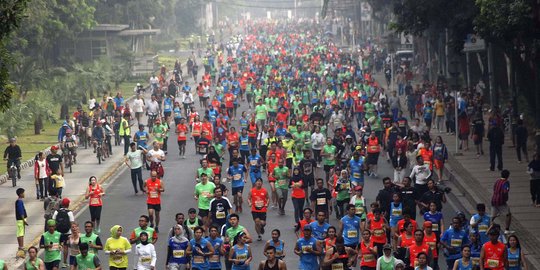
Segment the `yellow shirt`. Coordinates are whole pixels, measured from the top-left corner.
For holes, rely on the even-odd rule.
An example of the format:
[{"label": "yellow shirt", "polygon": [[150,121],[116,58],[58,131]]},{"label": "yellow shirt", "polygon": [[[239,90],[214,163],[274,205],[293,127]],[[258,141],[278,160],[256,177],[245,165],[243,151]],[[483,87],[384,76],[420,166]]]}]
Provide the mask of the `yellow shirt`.
[{"label": "yellow shirt", "polygon": [[443,102],[441,102],[437,101],[435,104],[435,112],[436,116],[444,116],[444,106],[445,106]]},{"label": "yellow shirt", "polygon": [[286,151],[286,158],[293,158],[294,156],[294,152],[293,152],[295,141],[291,139],[287,139],[282,141],[283,147]]},{"label": "yellow shirt", "polygon": [[[131,250],[131,245],[128,240],[128,239],[124,237],[114,238],[110,237],[112,238],[108,238],[104,247],[104,251],[113,251],[117,250],[126,251]],[[127,254],[121,255],[112,255],[112,253],[109,257],[109,265],[118,268],[128,268],[128,258]]]}]

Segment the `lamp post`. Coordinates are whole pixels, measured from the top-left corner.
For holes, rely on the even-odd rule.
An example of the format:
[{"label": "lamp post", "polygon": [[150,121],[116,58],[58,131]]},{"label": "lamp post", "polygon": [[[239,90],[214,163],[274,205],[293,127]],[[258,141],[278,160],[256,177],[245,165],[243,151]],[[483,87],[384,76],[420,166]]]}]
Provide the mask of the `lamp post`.
[{"label": "lamp post", "polygon": [[394,33],[390,33],[386,38],[387,38],[388,53],[389,53],[390,59],[391,79],[391,83],[390,88],[388,92],[390,92],[394,90],[394,55],[396,51],[396,47],[398,43],[398,41],[396,38]]},{"label": "lamp post", "polygon": [[451,86],[454,92],[454,97],[455,129],[455,155],[462,155],[459,151],[459,132],[458,127],[459,129],[458,122],[458,91],[460,87],[459,78],[460,73],[459,68],[460,62],[457,57],[453,57],[451,61],[448,64],[448,72],[450,76],[451,80]]}]

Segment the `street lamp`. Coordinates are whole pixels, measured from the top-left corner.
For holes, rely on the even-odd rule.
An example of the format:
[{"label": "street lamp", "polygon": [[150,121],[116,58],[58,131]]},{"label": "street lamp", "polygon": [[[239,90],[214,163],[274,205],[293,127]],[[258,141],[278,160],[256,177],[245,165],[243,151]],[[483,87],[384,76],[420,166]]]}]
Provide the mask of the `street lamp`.
[{"label": "street lamp", "polygon": [[460,73],[459,68],[460,62],[458,58],[454,56],[449,63],[448,68],[448,72],[450,76],[451,80],[451,85],[450,85],[454,92],[455,125],[455,155],[462,155],[459,152],[459,140],[458,136],[459,132],[458,127],[459,129],[458,122],[458,91],[460,87],[459,77]]},{"label": "street lamp", "polygon": [[390,88],[388,92],[389,93],[394,90],[394,55],[396,51],[396,48],[398,44],[398,41],[393,32],[391,33],[390,33],[386,36],[387,40],[388,52],[390,56],[390,60],[391,78],[391,83]]}]

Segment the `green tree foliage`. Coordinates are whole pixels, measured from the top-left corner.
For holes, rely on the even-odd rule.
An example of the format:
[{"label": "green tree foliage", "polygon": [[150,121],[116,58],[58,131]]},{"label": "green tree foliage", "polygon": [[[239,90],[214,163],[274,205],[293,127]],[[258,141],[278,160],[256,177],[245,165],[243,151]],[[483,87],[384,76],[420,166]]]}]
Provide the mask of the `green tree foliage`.
[{"label": "green tree foliage", "polygon": [[24,103],[20,103],[19,101],[11,101],[9,105],[9,109],[6,109],[0,116],[0,133],[7,136],[8,138],[12,138],[18,135],[26,128],[33,116],[31,109]]},{"label": "green tree foliage", "polygon": [[479,12],[474,21],[476,29],[481,36],[490,40],[495,41],[512,43],[514,39],[525,39],[530,38],[530,35],[535,33],[534,24],[532,16],[532,1],[524,0],[504,1],[506,0],[476,0],[476,4],[479,8]]},{"label": "green tree foliage", "polygon": [[20,26],[21,21],[24,17],[24,12],[27,6],[28,0],[4,0],[0,2],[0,111],[5,111],[9,106],[11,97],[14,89],[13,85],[9,85],[9,67],[13,60],[6,47],[7,37]]}]

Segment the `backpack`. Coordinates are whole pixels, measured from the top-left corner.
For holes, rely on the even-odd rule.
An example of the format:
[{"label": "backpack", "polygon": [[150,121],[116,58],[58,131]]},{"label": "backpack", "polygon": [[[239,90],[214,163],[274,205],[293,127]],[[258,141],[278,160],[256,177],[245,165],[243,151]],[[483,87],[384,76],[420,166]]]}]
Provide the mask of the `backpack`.
[{"label": "backpack", "polygon": [[59,209],[56,216],[56,230],[61,233],[64,234],[68,233],[70,229],[71,225],[70,219],[68,214],[70,210],[64,209]]}]

